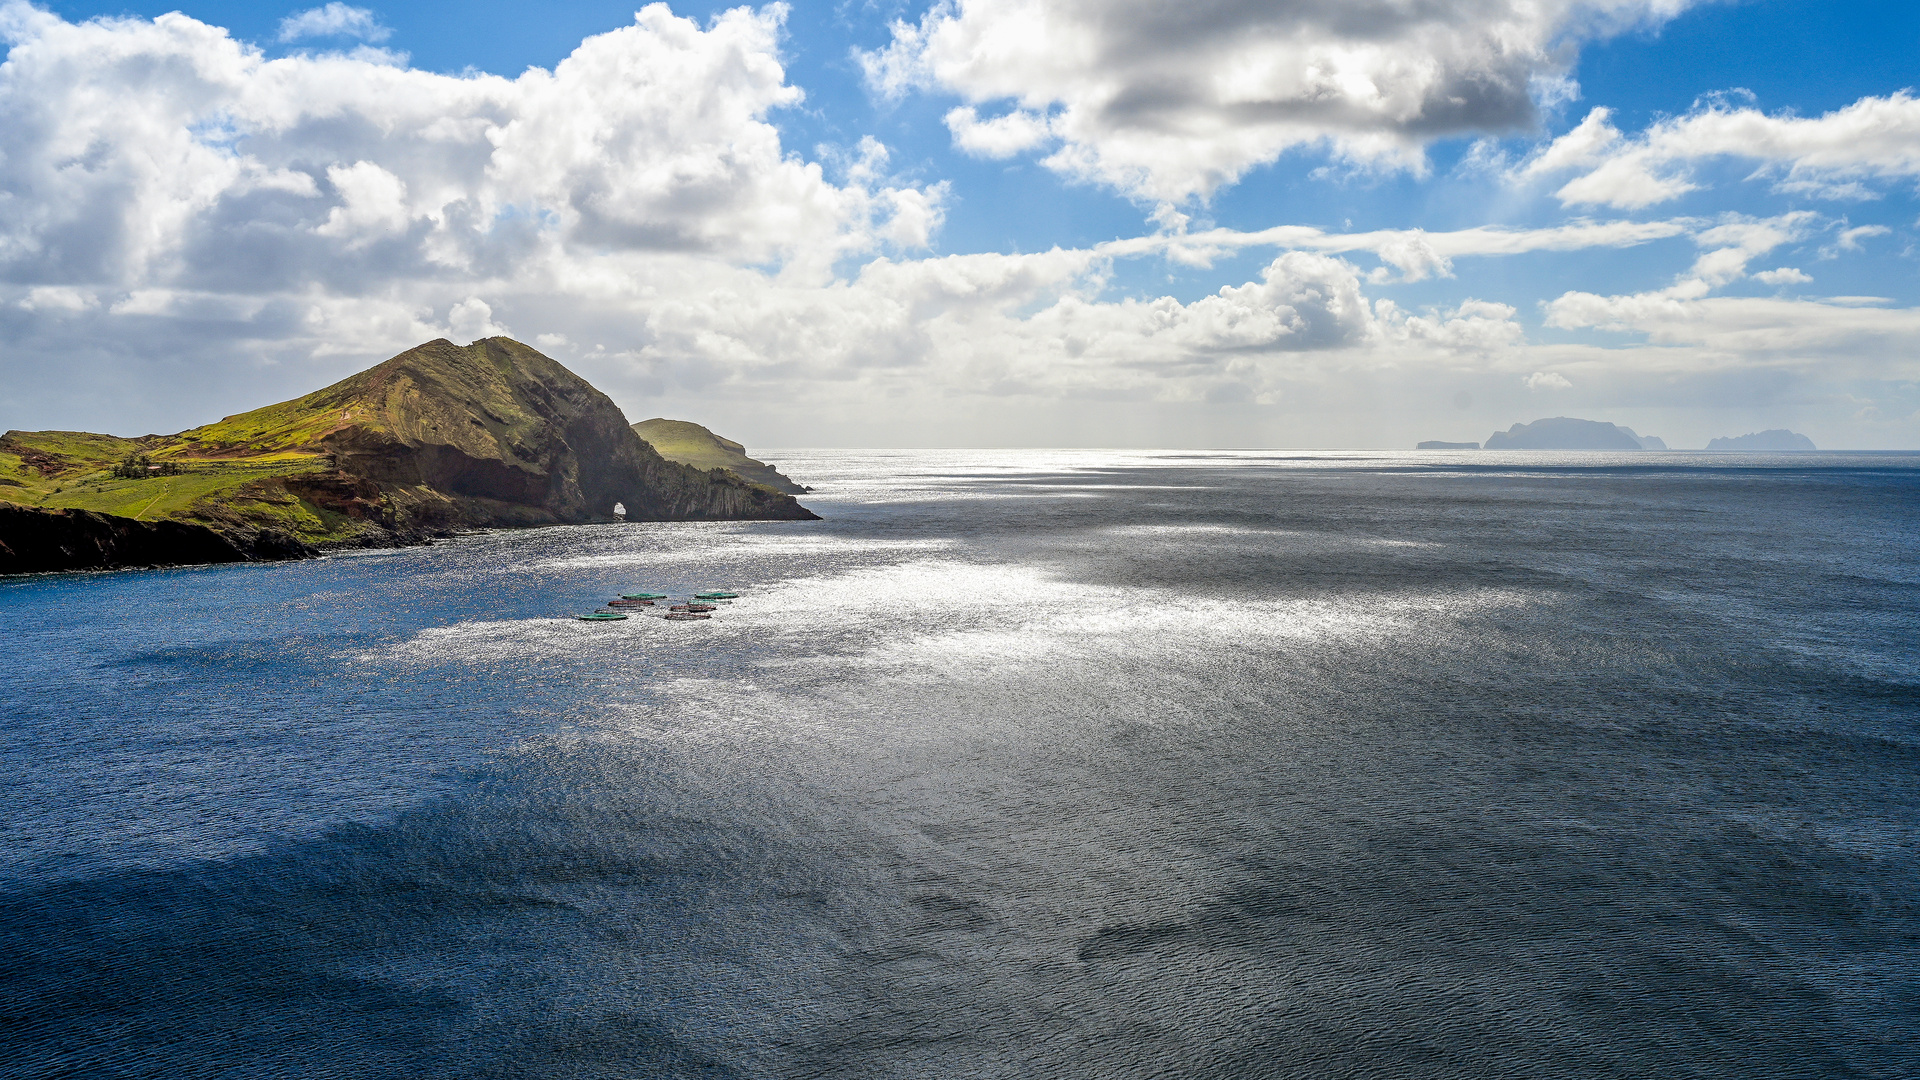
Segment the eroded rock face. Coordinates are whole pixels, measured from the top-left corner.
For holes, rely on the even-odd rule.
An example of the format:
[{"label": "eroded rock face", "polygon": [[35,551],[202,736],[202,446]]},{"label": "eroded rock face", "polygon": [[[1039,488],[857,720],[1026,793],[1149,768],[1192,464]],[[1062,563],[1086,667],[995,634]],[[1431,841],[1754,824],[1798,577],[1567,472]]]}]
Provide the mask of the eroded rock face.
[{"label": "eroded rock face", "polygon": [[[388,546],[416,542],[474,527],[518,527],[617,520],[612,508],[624,503],[625,520],[809,520],[817,517],[790,496],[722,471],[708,471],[665,459],[634,432],[614,402],[565,367],[518,341],[493,337],[462,347],[442,339],[424,344],[319,391],[175,435],[130,440],[73,432],[8,433],[0,495],[0,573],[299,557],[332,547]],[[205,494],[147,520],[117,516],[129,506],[152,507],[152,500],[126,500],[125,484],[161,481],[107,479],[110,469],[130,448],[158,456],[166,469],[194,477]]]},{"label": "eroded rock face", "polygon": [[462,525],[528,524],[522,512],[502,513],[495,503],[525,508],[551,523],[615,520],[611,507],[624,503],[628,520],[812,519],[816,517],[790,497],[665,460],[629,428],[624,416],[609,398],[553,360],[512,339],[492,337],[462,348],[444,340],[431,341],[308,398],[316,411],[339,412],[342,424],[319,439],[342,473],[363,477],[388,488],[429,489],[449,499]]},{"label": "eroded rock face", "polygon": [[312,548],[285,534],[236,535],[205,525],[171,520],[145,521],[82,510],[64,509],[49,510],[0,504],[0,574],[11,574],[297,558],[314,554]]},{"label": "eroded rock face", "polygon": [[664,458],[703,470],[724,469],[752,483],[763,485],[791,495],[799,495],[811,490],[796,483],[769,464],[747,456],[743,444],[719,435],[701,425],[687,421],[654,418],[632,425],[633,430]]}]

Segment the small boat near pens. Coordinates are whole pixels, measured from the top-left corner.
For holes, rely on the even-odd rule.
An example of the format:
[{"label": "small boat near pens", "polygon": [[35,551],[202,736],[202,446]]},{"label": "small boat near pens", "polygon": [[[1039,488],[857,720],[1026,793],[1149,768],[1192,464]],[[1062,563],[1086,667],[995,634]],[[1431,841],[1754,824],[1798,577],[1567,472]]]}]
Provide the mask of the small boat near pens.
[{"label": "small boat near pens", "polygon": [[655,601],[650,599],[622,599],[608,601],[607,607],[620,608],[654,606]]},{"label": "small boat near pens", "polygon": [[670,611],[664,618],[670,621],[682,621],[705,620],[712,618],[710,614],[681,611]]}]

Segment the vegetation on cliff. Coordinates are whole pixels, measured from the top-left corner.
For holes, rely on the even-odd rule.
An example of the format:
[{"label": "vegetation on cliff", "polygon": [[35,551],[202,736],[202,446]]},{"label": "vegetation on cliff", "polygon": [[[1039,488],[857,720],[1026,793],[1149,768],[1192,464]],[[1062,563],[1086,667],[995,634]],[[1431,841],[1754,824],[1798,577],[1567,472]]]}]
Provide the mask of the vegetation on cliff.
[{"label": "vegetation on cliff", "polygon": [[[553,360],[512,339],[490,338],[463,347],[444,340],[431,341],[319,391],[174,435],[129,439],[79,432],[8,432],[0,440],[0,501],[50,514],[29,527],[18,513],[9,514],[0,537],[0,572],[64,568],[59,551],[71,549],[70,566],[162,564],[182,560],[143,550],[144,538],[159,534],[127,524],[167,522],[214,535],[170,544],[173,550],[232,550],[239,557],[279,558],[340,546],[387,546],[471,528],[611,521],[618,502],[629,520],[799,519],[815,517],[786,494],[724,472],[709,472],[664,459],[632,430],[612,400]],[[8,543],[30,532],[40,557],[29,561]]]},{"label": "vegetation on cliff", "polygon": [[791,495],[803,494],[810,489],[797,484],[770,465],[747,456],[742,444],[718,435],[702,425],[686,421],[655,418],[632,425],[634,431],[664,457],[702,470],[725,469],[750,482],[768,486]]}]

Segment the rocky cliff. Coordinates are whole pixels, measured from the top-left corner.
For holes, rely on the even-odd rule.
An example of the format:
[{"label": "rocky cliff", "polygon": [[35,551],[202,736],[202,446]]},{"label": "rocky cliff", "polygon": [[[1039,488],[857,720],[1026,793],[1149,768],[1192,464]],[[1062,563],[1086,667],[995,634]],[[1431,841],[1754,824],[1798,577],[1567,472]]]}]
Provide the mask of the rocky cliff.
[{"label": "rocky cliff", "polygon": [[0,441],[0,504],[12,504],[0,524],[0,573],[300,556],[333,547],[399,545],[475,527],[512,527],[614,520],[618,503],[629,520],[814,519],[814,515],[785,494],[728,473],[706,471],[664,459],[632,430],[613,401],[558,363],[517,341],[494,337],[463,346],[436,339],[312,394],[174,435],[127,439],[73,432],[8,432]]},{"label": "rocky cliff", "polygon": [[632,425],[634,431],[665,458],[705,470],[724,469],[753,483],[762,484],[791,495],[803,494],[810,489],[797,484],[770,465],[747,456],[743,444],[718,435],[701,425],[692,422],[655,418]]}]

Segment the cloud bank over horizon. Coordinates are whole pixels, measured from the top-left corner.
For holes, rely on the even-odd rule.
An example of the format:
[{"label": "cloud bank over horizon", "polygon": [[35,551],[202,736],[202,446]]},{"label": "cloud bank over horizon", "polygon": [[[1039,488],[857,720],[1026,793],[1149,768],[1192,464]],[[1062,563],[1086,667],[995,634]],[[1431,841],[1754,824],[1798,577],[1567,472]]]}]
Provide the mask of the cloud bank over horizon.
[{"label": "cloud bank over horizon", "polygon": [[[282,54],[184,14],[71,20],[16,0],[0,7],[0,333],[7,335],[0,426],[173,429],[310,390],[426,339],[512,334],[574,366],[637,415],[721,409],[757,440],[791,444],[1400,445],[1577,408],[1696,445],[1725,425],[1786,410],[1822,444],[1920,446],[1920,309],[1914,297],[1825,288],[1860,259],[1911,259],[1913,222],[1856,219],[1911,200],[1920,165],[1920,103],[1901,87],[1807,115],[1722,97],[1631,127],[1604,101],[1576,110],[1575,62],[1584,43],[1657,29],[1689,9],[1681,0],[1201,3],[1170,24],[1153,4],[943,2],[885,25],[883,45],[845,49],[872,111],[835,141],[798,146],[790,126],[855,107],[791,79],[792,12],[781,3],[690,18],[656,2],[550,65],[507,76],[416,68],[375,10],[331,2],[278,20]],[[976,195],[983,161],[1072,201],[1099,195],[1135,207],[1136,231],[1106,241],[947,251],[950,219]],[[1390,185],[1483,193],[1480,220],[1430,230],[1415,198],[1392,227],[1331,228],[1268,206],[1222,225],[1218,208],[1299,158],[1297,189],[1337,193]],[[897,119],[921,99],[955,157],[944,171]]]}]

